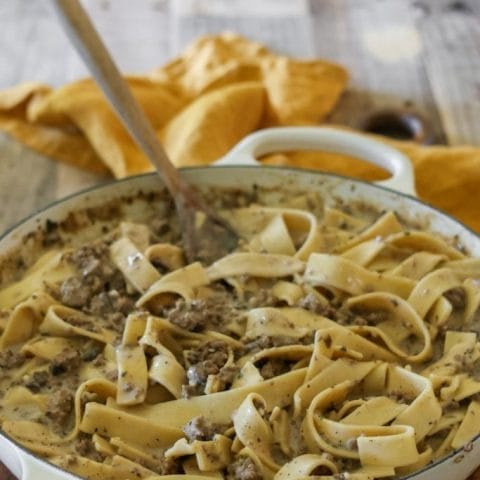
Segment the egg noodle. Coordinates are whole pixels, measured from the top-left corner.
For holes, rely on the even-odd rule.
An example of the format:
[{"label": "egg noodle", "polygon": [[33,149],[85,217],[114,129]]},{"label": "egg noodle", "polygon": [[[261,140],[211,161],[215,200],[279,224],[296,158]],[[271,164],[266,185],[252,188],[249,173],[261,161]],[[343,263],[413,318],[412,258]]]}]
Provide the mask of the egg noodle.
[{"label": "egg noodle", "polygon": [[[304,209],[251,206],[231,210],[228,217],[244,238],[238,250],[208,266],[197,263],[186,264],[179,244],[154,241],[148,226],[126,222],[84,251],[103,252],[86,265],[75,261],[76,250],[63,247],[48,251],[18,281],[0,290],[0,429],[28,449],[80,477],[92,479],[184,479],[294,480],[307,478],[361,480],[401,476],[417,470],[469,442],[480,430],[480,383],[477,366],[479,358],[480,259],[470,258],[442,238],[403,226],[392,211],[380,215],[374,222],[328,207],[320,218]],[[108,297],[113,306],[107,316],[94,308],[91,296],[77,302],[67,295],[77,279],[79,293],[83,282],[97,299]],[[95,286],[93,280],[102,260],[109,265],[108,282]],[[128,308],[119,306],[122,299],[130,301]]]}]

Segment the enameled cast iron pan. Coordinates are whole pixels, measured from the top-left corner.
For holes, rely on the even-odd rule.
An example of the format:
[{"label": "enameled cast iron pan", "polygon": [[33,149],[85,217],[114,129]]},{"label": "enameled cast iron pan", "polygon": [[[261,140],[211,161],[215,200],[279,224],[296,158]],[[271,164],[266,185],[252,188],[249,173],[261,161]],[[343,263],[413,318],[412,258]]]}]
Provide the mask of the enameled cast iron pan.
[{"label": "enameled cast iron pan", "polygon": [[[309,127],[291,127],[263,130],[247,137],[222,159],[217,162],[215,167],[186,168],[182,173],[189,182],[200,187],[240,188],[250,192],[254,184],[263,187],[280,188],[284,191],[314,191],[320,193],[326,204],[351,203],[361,202],[378,210],[390,209],[396,211],[403,219],[444,236],[455,237],[471,256],[480,257],[480,237],[455,219],[415,198],[413,171],[409,160],[396,150],[359,135],[334,129]],[[58,221],[65,219],[69,212],[99,205],[108,201],[134,195],[137,191],[154,192],[162,188],[157,174],[145,174],[93,188],[66,198],[29,217],[0,237],[0,256],[19,245],[23,237],[45,223],[47,219]],[[258,166],[255,157],[268,153],[293,150],[318,150],[342,153],[368,161],[386,169],[393,175],[390,179],[373,184],[345,177],[313,171],[279,167]],[[0,460],[21,480],[63,480],[78,478],[27,452],[5,435],[0,433]],[[480,435],[470,443],[446,457],[405,478],[420,480],[464,480],[480,463]],[[146,208],[144,203],[137,208]]]}]

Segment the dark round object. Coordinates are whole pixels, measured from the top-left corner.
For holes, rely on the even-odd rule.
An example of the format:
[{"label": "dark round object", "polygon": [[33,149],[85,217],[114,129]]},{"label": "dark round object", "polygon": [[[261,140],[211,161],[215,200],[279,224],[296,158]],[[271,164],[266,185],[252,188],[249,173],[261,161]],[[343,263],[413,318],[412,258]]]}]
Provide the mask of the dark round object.
[{"label": "dark round object", "polygon": [[372,113],[364,120],[362,129],[367,132],[382,135],[399,140],[407,140],[422,144],[429,144],[433,143],[433,137],[426,121],[418,114],[414,112],[406,110],[384,110]]}]

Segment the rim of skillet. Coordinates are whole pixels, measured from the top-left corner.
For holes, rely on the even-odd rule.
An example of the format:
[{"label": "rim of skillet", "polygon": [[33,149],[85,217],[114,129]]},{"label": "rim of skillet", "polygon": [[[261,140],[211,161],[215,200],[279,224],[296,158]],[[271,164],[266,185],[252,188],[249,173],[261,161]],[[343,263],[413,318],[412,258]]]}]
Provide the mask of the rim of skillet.
[{"label": "rim of skillet", "polygon": [[[282,171],[326,177],[356,183],[395,195],[426,207],[437,215],[447,218],[475,237],[480,241],[480,234],[450,214],[417,197],[365,180],[334,173],[318,170],[286,166],[264,165],[221,165],[212,167],[219,170],[243,169]],[[116,185],[127,183],[136,179],[152,177],[158,175],[155,171],[129,176],[118,180],[113,179],[85,188],[54,201],[39,209],[34,211],[9,227],[0,234],[0,242],[12,233],[19,227],[36,216],[64,202],[104,188],[111,188]],[[66,473],[74,478],[82,478],[53,464],[43,457],[27,449],[0,429],[0,435],[5,438],[22,451],[62,473]],[[396,477],[400,480],[407,480],[444,463],[465,449],[465,445],[451,452],[446,456],[402,477]],[[190,172],[209,168],[213,166],[201,166],[183,167],[178,170],[182,172]],[[467,445],[476,442],[480,437],[479,432]],[[159,187],[163,183],[160,178]]]}]

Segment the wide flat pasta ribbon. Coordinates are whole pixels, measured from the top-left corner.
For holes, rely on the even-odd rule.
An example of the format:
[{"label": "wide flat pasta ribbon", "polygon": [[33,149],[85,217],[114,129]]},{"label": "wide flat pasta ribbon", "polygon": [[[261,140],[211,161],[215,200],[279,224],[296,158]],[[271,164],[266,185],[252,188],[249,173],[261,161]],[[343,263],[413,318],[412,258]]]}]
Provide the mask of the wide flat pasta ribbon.
[{"label": "wide flat pasta ribbon", "polygon": [[147,362],[142,345],[122,345],[116,348],[117,360],[117,369],[118,373],[116,401],[120,405],[133,405],[143,403],[146,397],[148,385],[148,379]]},{"label": "wide flat pasta ribbon", "polygon": [[304,289],[300,286],[294,283],[280,280],[272,286],[271,291],[272,295],[279,300],[285,302],[288,306],[292,306],[296,305],[305,293]]},{"label": "wide flat pasta ribbon", "polygon": [[306,369],[298,369],[257,384],[208,395],[176,400],[155,405],[145,405],[129,408],[129,412],[133,415],[138,416],[145,420],[161,418],[164,425],[170,427],[181,428],[193,417],[202,415],[216,423],[228,423],[232,414],[248,394],[254,392],[262,396],[266,403],[266,410],[271,411],[276,406],[286,406],[292,402],[293,394],[304,381]]},{"label": "wide flat pasta ribbon", "polygon": [[172,447],[165,451],[165,458],[176,458],[191,455],[195,455],[195,459],[200,473],[203,472],[213,472],[218,471],[226,467],[231,462],[231,450],[232,440],[223,435],[216,434],[212,440],[206,441],[195,440],[191,443],[188,443],[185,438],[178,440]]},{"label": "wide flat pasta ribbon", "polygon": [[425,318],[428,311],[444,292],[451,289],[462,285],[460,280],[456,274],[449,269],[442,268],[434,271],[422,278],[411,292],[408,298],[408,302],[417,312],[421,318]]},{"label": "wide flat pasta ribbon", "polygon": [[[413,428],[409,426],[379,426],[374,423],[361,425],[337,422],[325,418],[323,413],[331,404],[343,401],[356,383],[347,380],[334,386],[332,385],[320,392],[315,398],[307,410],[303,423],[303,431],[307,444],[311,450],[322,450],[341,457],[361,460],[362,466],[373,465],[397,467],[413,463],[418,460],[418,455]],[[349,442],[356,441],[356,447],[348,448]]]},{"label": "wide flat pasta ribbon", "polygon": [[315,475],[315,471],[318,469],[325,470],[329,470],[332,475],[338,474],[338,469],[334,462],[330,460],[325,456],[314,454],[304,454],[298,456],[291,461],[282,466],[280,470],[275,474],[274,480],[300,480]]},{"label": "wide flat pasta ribbon", "polygon": [[334,287],[353,295],[358,295],[375,291],[383,291],[395,294],[403,298],[407,298],[415,285],[413,281],[405,278],[373,272],[364,268],[349,260],[338,256],[327,254],[317,254],[315,253],[309,256],[304,275],[305,282],[315,285],[321,285],[327,287]]},{"label": "wide flat pasta ribbon", "polygon": [[452,440],[451,447],[456,449],[466,444],[480,433],[480,403],[477,401],[472,401],[469,405],[462,421],[455,435]]},{"label": "wide flat pasta ribbon", "polygon": [[284,359],[292,361],[298,361],[312,355],[313,347],[308,345],[288,345],[284,346],[269,348],[263,350],[250,356],[250,355],[237,360],[239,365],[245,365],[247,362],[253,365],[257,362],[268,359]]},{"label": "wide flat pasta ribbon", "polygon": [[83,413],[84,393],[96,393],[101,398],[105,400],[109,397],[115,396],[116,392],[116,387],[114,383],[102,378],[95,378],[87,380],[80,384],[75,393],[74,404],[74,425],[71,431],[67,436],[64,441],[71,441],[78,435]]},{"label": "wide flat pasta ribbon", "polygon": [[168,243],[157,243],[146,248],[144,254],[149,261],[158,263],[172,271],[179,269],[185,266],[184,254],[182,249],[175,245]]},{"label": "wide flat pasta ribbon", "polygon": [[431,374],[449,377],[449,378],[462,371],[464,365],[473,364],[474,360],[479,358],[478,352],[475,352],[468,342],[461,342],[455,345],[436,362],[422,371],[422,375],[427,376]]},{"label": "wide flat pasta ribbon", "polygon": [[104,480],[117,480],[120,478],[142,478],[153,477],[155,473],[142,466],[139,463],[130,461],[122,456],[114,455],[110,464],[98,462],[82,456],[73,455],[71,456],[60,456],[51,458],[50,461],[59,467],[66,470],[70,469],[75,475],[82,477],[92,476],[94,478]]},{"label": "wide flat pasta ribbon", "polygon": [[301,338],[311,333],[315,330],[337,325],[332,321],[323,316],[313,314],[305,310],[298,308],[280,308],[265,307],[250,310],[247,315],[247,322],[246,326],[245,337],[253,339],[262,335],[271,336],[286,336],[296,338]]},{"label": "wide flat pasta ribbon", "polygon": [[275,278],[289,276],[303,271],[305,264],[301,261],[286,255],[251,253],[233,253],[215,262],[208,268],[207,273],[211,282],[226,278],[246,275],[254,277]]},{"label": "wide flat pasta ribbon", "polygon": [[161,303],[169,303],[172,295],[176,298],[180,297],[190,302],[196,295],[199,288],[208,285],[210,281],[205,270],[200,263],[197,262],[180,268],[169,273],[153,283],[149,285],[148,290],[140,298],[137,302],[137,306],[142,306],[152,301],[158,301]]},{"label": "wide flat pasta ribbon", "polygon": [[316,217],[308,211],[288,208],[277,208],[255,206],[234,210],[229,215],[241,235],[249,240],[249,249],[254,251],[273,254],[291,255],[301,260],[306,260],[311,253],[322,248],[321,236],[318,230],[318,222]]},{"label": "wide flat pasta ribbon", "polygon": [[69,338],[50,336],[52,337],[35,338],[31,341],[25,344],[21,349],[22,353],[40,358],[44,360],[50,361],[63,351],[67,349],[78,349],[80,342],[78,338]]},{"label": "wide flat pasta ribbon", "polygon": [[24,278],[0,290],[0,308],[10,308],[16,306],[21,302],[31,297],[34,293],[43,289],[45,283],[52,284],[63,280],[73,274],[72,268],[68,263],[64,261],[64,251],[51,250],[40,257],[24,274]]},{"label": "wide flat pasta ribbon", "polygon": [[232,417],[235,434],[242,444],[255,450],[256,454],[262,463],[266,465],[270,470],[277,471],[280,467],[275,461],[272,456],[271,451],[274,439],[270,424],[263,418],[261,411],[266,411],[267,406],[265,401],[262,396],[256,393],[250,393],[242,402],[234,413]]},{"label": "wide flat pasta ribbon", "polygon": [[360,266],[365,267],[370,264],[385,247],[386,245],[385,241],[380,237],[376,237],[374,238],[357,244],[345,251],[341,255],[342,257],[352,261]]},{"label": "wide flat pasta ribbon", "polygon": [[10,315],[5,328],[0,338],[0,351],[30,339],[37,333],[38,329],[44,318],[49,307],[57,303],[50,295],[42,292],[35,293],[28,299],[18,304]]},{"label": "wide flat pasta ribbon", "polygon": [[411,404],[397,416],[392,425],[409,425],[413,427],[416,441],[420,442],[436,424],[442,415],[442,409],[434,393],[432,385],[430,380],[424,377],[397,366],[390,366],[387,385],[387,392],[400,394],[409,397],[415,397]]},{"label": "wide flat pasta ribbon", "polygon": [[350,249],[363,242],[377,238],[381,239],[398,232],[402,232],[403,228],[393,212],[389,211],[376,220],[373,224],[357,235],[351,240],[344,244],[339,246],[335,249],[336,253],[340,253]]},{"label": "wide flat pasta ribbon", "polygon": [[[422,319],[410,304],[410,303],[393,294],[376,292],[355,297],[350,297],[345,304],[350,308],[360,307],[369,311],[381,311],[389,313],[390,318],[380,322],[375,326],[352,326],[352,330],[361,335],[363,332],[381,338],[390,351],[409,362],[423,362],[429,360],[433,352],[429,330]],[[419,350],[415,353],[409,352],[402,343],[406,340],[410,340],[411,335],[417,337],[421,342]]]},{"label": "wide flat pasta ribbon", "polygon": [[443,255],[422,251],[414,253],[388,272],[389,274],[394,275],[401,276],[415,280],[419,280],[437,267],[440,263],[447,258]]},{"label": "wide flat pasta ribbon", "polygon": [[112,343],[115,337],[114,332],[98,326],[95,318],[85,314],[81,311],[60,305],[51,305],[48,309],[44,318],[39,327],[39,333],[48,334],[54,336],[72,337],[77,336],[86,337],[104,343]]},{"label": "wide flat pasta ribbon", "polygon": [[342,358],[330,363],[315,376],[301,386],[294,394],[294,416],[298,417],[304,409],[308,408],[317,393],[322,391],[335,384],[348,381],[353,382],[359,382],[378,364],[375,362],[357,362],[347,359]]},{"label": "wide flat pasta ribbon", "polygon": [[334,359],[343,357],[358,360],[368,361],[373,360],[380,360],[392,362],[396,360],[395,355],[389,352],[388,350],[356,333],[356,328],[347,328],[338,325],[316,331],[315,343],[319,348],[315,350],[329,358]]},{"label": "wide flat pasta ribbon", "polygon": [[110,252],[112,261],[120,270],[131,285],[141,293],[145,293],[153,283],[160,279],[160,274],[153,266],[133,242],[127,237],[123,237],[114,242],[110,247]]},{"label": "wide flat pasta ribbon", "polygon": [[457,249],[448,244],[440,237],[421,231],[403,231],[389,237],[388,242],[397,247],[410,249],[416,251],[424,251],[436,254],[443,255],[452,260],[458,260],[464,258],[464,255]]},{"label": "wide flat pasta ribbon", "polygon": [[89,434],[98,433],[104,436],[113,437],[119,437],[134,444],[140,445],[149,448],[167,448],[184,435],[181,429],[168,426],[162,421],[155,420],[143,418],[99,403],[91,402],[86,404],[85,409],[80,426],[81,431]]},{"label": "wide flat pasta ribbon", "polygon": [[146,328],[143,336],[139,339],[139,343],[142,347],[147,346],[156,350],[156,355],[152,358],[148,374],[148,378],[152,381],[163,386],[176,398],[181,398],[182,386],[185,383],[186,377],[185,369],[178,361],[175,356],[162,342],[162,322],[154,317],[150,317],[147,322]]}]

